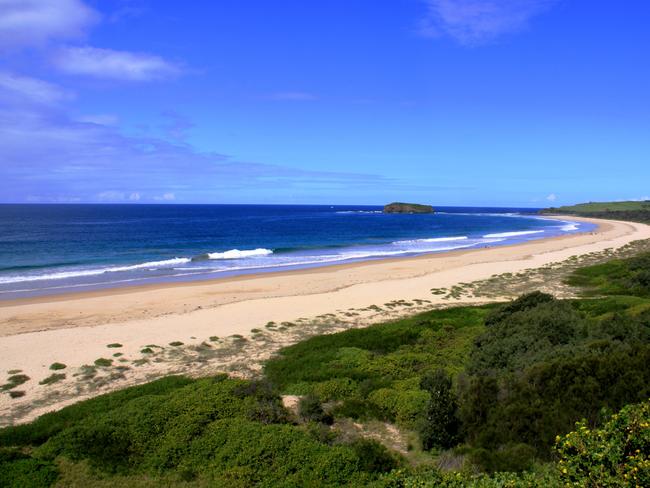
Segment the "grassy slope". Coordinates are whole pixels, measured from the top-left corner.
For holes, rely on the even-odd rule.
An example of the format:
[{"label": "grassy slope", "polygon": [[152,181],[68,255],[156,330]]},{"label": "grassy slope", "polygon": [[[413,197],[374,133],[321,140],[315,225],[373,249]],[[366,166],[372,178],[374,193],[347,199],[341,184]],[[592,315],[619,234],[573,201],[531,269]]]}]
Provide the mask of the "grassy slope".
[{"label": "grassy slope", "polygon": [[649,223],[650,221],[650,201],[626,201],[622,202],[593,202],[547,209],[541,211],[541,213],[554,214],[563,214],[599,218],[605,218],[621,220],[626,220]]}]

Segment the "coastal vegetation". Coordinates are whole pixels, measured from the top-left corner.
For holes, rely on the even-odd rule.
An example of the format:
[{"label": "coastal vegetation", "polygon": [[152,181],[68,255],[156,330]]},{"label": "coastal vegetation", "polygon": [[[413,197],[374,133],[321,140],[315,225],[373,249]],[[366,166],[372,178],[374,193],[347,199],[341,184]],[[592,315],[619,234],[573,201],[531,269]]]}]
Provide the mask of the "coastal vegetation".
[{"label": "coastal vegetation", "polygon": [[650,200],[643,201],[602,202],[593,202],[561,207],[544,209],[540,212],[543,214],[555,214],[570,215],[617,220],[625,220],[646,223],[650,223]]},{"label": "coastal vegetation", "polygon": [[[230,379],[224,375],[200,379],[173,376],[87,400],[43,416],[32,423],[0,430],[0,486],[153,486],[157,484],[188,486],[317,486],[428,487],[621,486],[648,486],[650,479],[650,281],[650,252],[577,269],[566,279],[568,285],[580,287],[582,297],[562,300],[546,293],[532,292],[506,303],[434,310],[364,328],[317,336],[282,349],[267,365],[257,381]],[[406,445],[393,449],[387,439],[353,432],[350,426],[389,426]],[[283,406],[282,397],[299,399],[295,409]]]},{"label": "coastal vegetation", "polygon": [[394,202],[384,206],[383,211],[385,213],[394,213],[421,214],[434,213],[434,210],[432,206],[428,205],[409,203],[398,202]]}]

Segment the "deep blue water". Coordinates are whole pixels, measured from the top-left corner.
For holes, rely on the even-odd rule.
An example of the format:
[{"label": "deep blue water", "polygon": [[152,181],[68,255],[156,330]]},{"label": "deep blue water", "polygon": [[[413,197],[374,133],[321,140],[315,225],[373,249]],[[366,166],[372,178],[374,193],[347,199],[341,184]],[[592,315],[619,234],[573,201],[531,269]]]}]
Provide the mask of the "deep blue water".
[{"label": "deep blue water", "polygon": [[381,213],[381,207],[367,206],[214,205],[0,205],[0,299],[84,289],[161,281],[196,279],[235,274],[324,265],[359,260],[401,256],[510,243],[591,229],[589,224],[541,219],[531,209],[439,207],[434,215],[387,215]]}]

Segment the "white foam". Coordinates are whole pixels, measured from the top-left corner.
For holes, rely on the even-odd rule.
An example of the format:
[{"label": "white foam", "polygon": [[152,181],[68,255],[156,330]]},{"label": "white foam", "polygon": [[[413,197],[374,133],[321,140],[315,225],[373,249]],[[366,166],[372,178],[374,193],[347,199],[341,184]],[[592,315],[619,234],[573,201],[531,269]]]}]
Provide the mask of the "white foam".
[{"label": "white foam", "polygon": [[208,253],[207,255],[210,260],[229,259],[236,259],[270,255],[274,252],[268,249],[262,248],[259,248],[251,250],[242,250],[234,249],[223,252],[215,253]]},{"label": "white foam", "polygon": [[569,232],[573,231],[578,230],[578,224],[568,223],[568,224],[561,227],[561,230],[565,232]]},{"label": "white foam", "polygon": [[23,282],[35,281],[56,280],[81,277],[96,276],[113,272],[121,272],[142,269],[155,269],[188,263],[192,260],[188,258],[174,258],[168,260],[147,262],[134,265],[89,269],[83,269],[51,273],[40,275],[19,275],[0,277],[0,284],[5,284]]},{"label": "white foam", "polygon": [[537,218],[533,216],[526,214],[509,212],[507,213],[491,213],[485,212],[481,213],[465,212],[451,212],[437,211],[436,214],[439,215],[450,215],[454,216],[458,215],[467,216],[479,216],[483,217],[487,216],[500,217],[512,217]]},{"label": "white foam", "polygon": [[451,237],[429,238],[397,241],[393,242],[394,245],[409,244],[429,243],[440,242],[450,242],[469,239],[467,236],[460,236],[456,237]]},{"label": "white foam", "polygon": [[486,238],[491,238],[512,237],[536,234],[543,233],[545,230],[537,230],[533,231],[519,231],[507,232],[499,233],[487,234],[482,237]]}]

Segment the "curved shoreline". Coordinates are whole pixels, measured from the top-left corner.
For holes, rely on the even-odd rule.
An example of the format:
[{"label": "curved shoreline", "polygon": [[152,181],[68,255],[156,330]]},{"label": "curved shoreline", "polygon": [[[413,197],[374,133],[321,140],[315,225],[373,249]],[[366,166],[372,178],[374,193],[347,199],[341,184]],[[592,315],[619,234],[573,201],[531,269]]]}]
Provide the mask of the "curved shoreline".
[{"label": "curved shoreline", "polygon": [[[451,237],[403,237],[395,241],[377,243],[375,247],[366,245],[323,246],[314,254],[285,254],[283,249],[274,250],[262,248],[241,251],[234,249],[224,252],[195,255],[179,252],[173,257],[150,257],[148,262],[107,263],[88,268],[70,269],[44,268],[41,274],[30,275],[0,276],[0,308],[5,303],[34,299],[33,303],[56,300],[78,295],[102,294],[114,290],[133,290],[177,284],[202,283],[239,277],[252,276],[317,269],[324,267],[407,258],[497,246],[509,246],[526,242],[530,240],[546,239],[591,232],[593,223],[583,229],[578,229],[578,221],[565,218],[556,219],[529,215],[513,215],[512,217],[531,220],[551,221],[555,226],[503,232],[473,234]],[[228,264],[235,257],[233,253],[253,256],[261,255],[290,260],[265,263],[261,262],[251,263],[237,262],[229,269]],[[156,276],[145,274],[136,276],[122,274],[137,270],[164,271],[166,266],[171,266],[166,273]],[[217,267],[190,267],[198,262],[214,260]],[[323,251],[329,248],[343,250],[342,254],[329,255]],[[74,282],[84,276],[96,281],[88,282]],[[218,268],[225,263],[226,268]]]},{"label": "curved shoreline", "polygon": [[[287,270],[183,282],[159,283],[0,301],[0,338],[12,335],[59,329],[126,323],[206,311],[227,305],[255,300],[308,296],[334,293],[350,287],[418,278],[467,267],[511,261],[548,252],[555,252],[624,237],[647,227],[650,239],[650,226],[632,223],[581,218],[574,219],[599,225],[594,231],[539,239],[514,244],[393,258],[328,265],[314,268]],[[440,287],[489,277],[479,271],[474,278],[453,280],[446,277]],[[496,269],[497,273],[514,271]]]},{"label": "curved shoreline", "polygon": [[[140,349],[148,344],[165,345],[180,340],[188,347],[197,346],[212,336],[246,335],[270,322],[294,321],[298,318],[311,318],[398,300],[427,301],[427,307],[450,303],[431,293],[432,288],[450,288],[455,285],[489,278],[495,274],[514,273],[585,254],[621,247],[635,240],[650,239],[650,226],[635,223],[574,218],[597,224],[598,228],[592,232],[530,241],[518,244],[410,257],[342,264],[312,269],[286,271],[186,283],[175,283],[73,294],[55,298],[47,297],[14,300],[0,305],[0,368],[5,375],[8,370],[20,369],[32,379],[20,388],[26,390],[25,403],[45,392],[38,382],[49,375],[48,364],[61,361],[73,369],[118,351],[106,347],[112,343],[123,344],[119,351],[126,357],[141,357]],[[12,400],[6,395],[0,395],[0,424],[13,421],[10,412],[22,404],[22,399]],[[151,364],[164,374],[174,372],[171,365]],[[476,303],[484,300],[465,298],[451,304]],[[144,367],[139,378],[136,382],[147,381]],[[126,387],[127,383],[112,385],[112,389]]]}]

